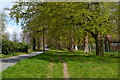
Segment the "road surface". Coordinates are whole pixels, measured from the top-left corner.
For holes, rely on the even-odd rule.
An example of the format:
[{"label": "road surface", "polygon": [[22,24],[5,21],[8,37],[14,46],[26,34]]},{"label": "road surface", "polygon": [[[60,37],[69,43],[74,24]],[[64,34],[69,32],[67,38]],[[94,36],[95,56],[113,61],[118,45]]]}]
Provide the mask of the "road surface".
[{"label": "road surface", "polygon": [[13,66],[14,65],[18,62],[26,58],[37,55],[42,53],[44,52],[41,51],[37,52],[32,52],[34,53],[20,55],[7,58],[1,59],[0,60],[0,72],[1,72],[8,68],[9,67]]}]

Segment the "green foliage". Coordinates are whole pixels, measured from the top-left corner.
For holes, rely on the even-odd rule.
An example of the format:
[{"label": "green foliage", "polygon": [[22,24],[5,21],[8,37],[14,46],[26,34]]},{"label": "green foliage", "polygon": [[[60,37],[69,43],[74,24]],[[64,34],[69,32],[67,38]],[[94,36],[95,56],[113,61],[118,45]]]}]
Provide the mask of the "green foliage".
[{"label": "green foliage", "polygon": [[[74,38],[74,44],[75,44],[79,45],[83,40],[84,32],[86,32],[87,31],[91,36],[89,37],[93,37],[88,41],[92,44],[93,40],[98,46],[97,42],[98,43],[103,44],[103,41],[97,39],[100,35],[102,40],[104,40],[107,34],[117,34],[117,21],[118,17],[117,12],[117,8],[118,4],[117,3],[103,2],[87,2],[83,3],[79,2],[80,3],[72,2],[66,2],[68,3],[63,2],[59,3],[60,2],[49,2],[43,3],[37,2],[39,3],[33,2],[32,3],[30,2],[26,3],[22,2],[17,2],[17,3],[13,5],[14,6],[10,9],[10,15],[11,17],[17,19],[15,20],[17,23],[20,22],[22,26],[23,24],[23,29],[28,31],[33,36],[37,39],[40,36],[39,33],[41,34],[44,30],[44,32],[47,37],[48,45],[53,45],[50,47],[57,47],[56,44],[62,44],[62,48],[63,47],[66,48],[63,46],[64,44],[68,45],[66,46],[71,45],[70,40],[70,38]],[[96,47],[96,53],[101,53],[102,48],[102,45],[100,45],[99,48],[101,50],[97,50],[98,48]]]},{"label": "green foliage", "polygon": [[9,55],[7,54],[12,54],[16,52],[28,52],[28,50],[30,47],[30,45],[23,43],[19,43],[6,40],[2,40],[2,54]]},{"label": "green foliage", "polygon": [[30,47],[30,45],[23,43],[18,43],[17,50],[19,52],[28,52],[28,50]]},{"label": "green foliage", "polygon": [[[63,35],[63,33],[67,33],[71,31],[73,28],[74,33],[75,33],[80,30],[86,30],[87,28],[87,31],[92,32],[95,34],[98,34],[98,32],[104,34],[106,34],[113,29],[114,29],[116,22],[115,22],[117,19],[116,13],[117,15],[117,3],[108,3],[110,2],[104,3],[100,2],[84,3],[77,3],[73,2],[63,3],[65,2],[60,3],[56,2],[46,3],[27,2],[29,3],[18,2],[10,9],[9,9],[11,13],[10,14],[12,18],[16,18],[16,22],[18,23],[19,22],[22,24],[24,24],[23,29],[28,29],[37,32],[45,30],[49,27],[51,29],[47,32],[51,32],[50,33],[54,31],[56,34],[55,38],[58,35]],[[49,34],[52,35],[54,34]]]},{"label": "green foliage", "polygon": [[6,27],[6,18],[5,20],[6,16],[5,13],[1,12],[0,13],[0,32],[4,32],[4,31]]}]

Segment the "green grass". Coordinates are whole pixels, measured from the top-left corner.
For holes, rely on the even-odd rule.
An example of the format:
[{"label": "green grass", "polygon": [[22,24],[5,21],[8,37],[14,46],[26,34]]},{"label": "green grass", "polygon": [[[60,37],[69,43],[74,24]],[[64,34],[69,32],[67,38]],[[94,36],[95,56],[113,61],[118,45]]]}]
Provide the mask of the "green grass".
[{"label": "green grass", "polygon": [[47,70],[46,67],[48,64],[48,62],[44,60],[39,60],[35,59],[29,60],[27,59],[18,63],[14,66],[10,68],[6,69],[8,70],[3,71],[2,76],[4,78],[37,78],[42,77],[40,78],[45,77],[46,77]]},{"label": "green grass", "polygon": [[8,55],[0,54],[0,58],[6,58],[19,55],[26,54],[32,53],[30,52],[19,52],[17,53],[10,54]]},{"label": "green grass", "polygon": [[61,78],[63,74],[62,71],[62,63],[60,63],[60,62],[57,55],[54,55],[52,51],[52,55],[51,52],[47,52],[46,54],[42,54],[29,58],[26,59],[19,62],[15,65],[2,72],[2,77],[5,78],[46,78],[47,76],[48,75],[49,75],[48,65],[52,62],[54,62],[55,65],[53,67],[52,77],[50,78]]},{"label": "green grass", "polygon": [[118,61],[119,55],[118,57],[118,52],[113,52],[105,53],[105,55],[103,56],[96,56],[95,53],[87,54],[83,54],[83,52],[79,51],[72,53],[68,52],[70,53],[65,53],[61,54],[63,60],[67,62],[68,66],[68,71],[71,79],[72,78],[118,78]]},{"label": "green grass", "polygon": [[[2,77],[5,78],[47,78],[48,74],[49,76],[50,74],[51,78],[63,78],[63,68],[62,63],[59,59],[60,56],[62,59],[62,60],[66,61],[66,62],[68,66],[68,71],[70,78],[118,78],[118,58],[119,60],[118,52],[114,52],[105,53],[105,55],[103,56],[96,56],[94,52],[93,52],[90,54],[83,54],[83,51],[70,52],[66,51],[56,50],[52,50],[45,52],[45,54],[41,54],[30,58],[28,58],[19,62],[15,65],[2,72]],[[47,67],[51,64],[49,63],[53,63],[53,65],[51,69],[51,71],[49,67]]]}]

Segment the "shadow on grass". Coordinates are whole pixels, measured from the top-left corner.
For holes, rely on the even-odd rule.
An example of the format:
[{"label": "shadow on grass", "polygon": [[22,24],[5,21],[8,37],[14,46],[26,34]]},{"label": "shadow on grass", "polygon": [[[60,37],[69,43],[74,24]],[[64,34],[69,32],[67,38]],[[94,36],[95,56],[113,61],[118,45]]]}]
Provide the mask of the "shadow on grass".
[{"label": "shadow on grass", "polygon": [[58,58],[61,57],[61,59],[67,62],[68,61],[78,61],[82,63],[91,63],[89,62],[98,63],[118,63],[118,60],[119,56],[117,55],[113,55],[112,53],[112,57],[110,53],[109,56],[106,52],[105,56],[96,56],[95,53],[87,54],[83,54],[83,52],[62,52],[52,51],[48,51],[43,54],[38,55],[30,58],[28,59],[33,59],[46,60],[50,62],[54,62],[57,63],[62,61]]}]

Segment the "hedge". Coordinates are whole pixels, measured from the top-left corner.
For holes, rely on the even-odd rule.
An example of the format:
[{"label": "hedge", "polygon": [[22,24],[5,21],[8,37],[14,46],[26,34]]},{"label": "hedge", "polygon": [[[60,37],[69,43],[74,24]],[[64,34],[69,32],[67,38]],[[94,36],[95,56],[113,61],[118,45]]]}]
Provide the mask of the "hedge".
[{"label": "hedge", "polygon": [[28,52],[28,50],[30,47],[30,45],[25,43],[20,43],[6,40],[2,40],[2,54],[9,55],[7,54],[12,54],[18,52]]}]

